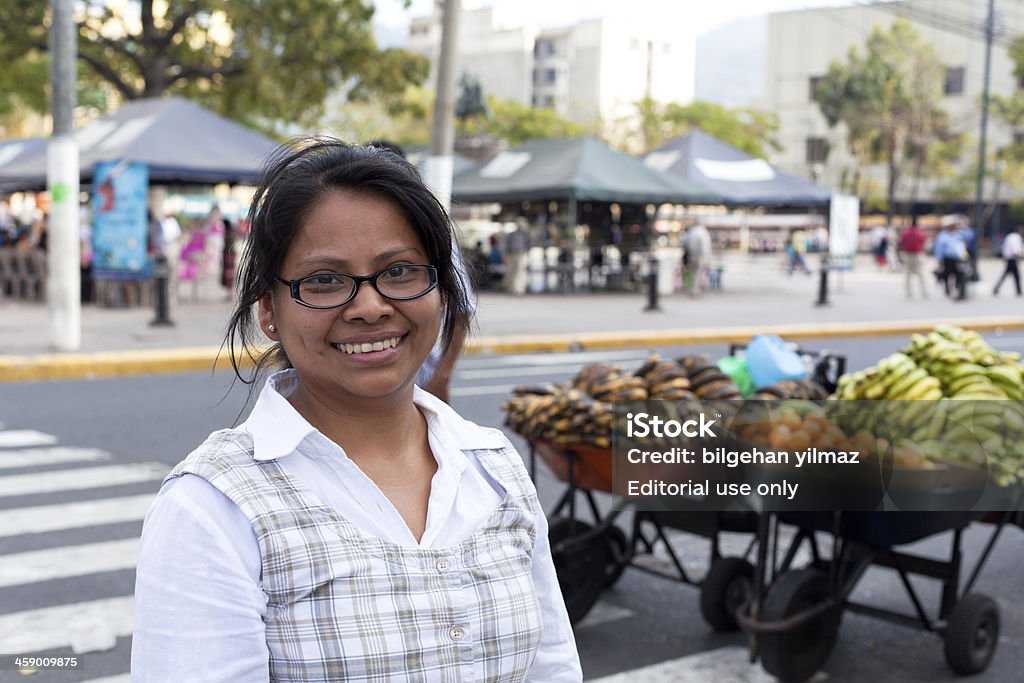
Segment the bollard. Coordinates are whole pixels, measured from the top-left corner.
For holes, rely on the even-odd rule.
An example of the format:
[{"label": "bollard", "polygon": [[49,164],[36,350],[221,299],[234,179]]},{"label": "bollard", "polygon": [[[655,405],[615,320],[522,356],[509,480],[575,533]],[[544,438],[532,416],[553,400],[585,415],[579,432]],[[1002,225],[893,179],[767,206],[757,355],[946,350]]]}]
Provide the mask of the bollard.
[{"label": "bollard", "polygon": [[153,326],[172,326],[176,324],[169,318],[169,265],[166,257],[162,255],[157,255],[154,260],[155,306],[155,317],[148,325]]},{"label": "bollard", "polygon": [[826,306],[830,305],[828,298],[828,283],[829,261],[827,256],[822,258],[819,282],[818,299],[815,303],[815,306]]},{"label": "bollard", "polygon": [[643,312],[660,312],[661,310],[658,304],[657,259],[650,259],[647,261],[648,269],[647,279],[648,289],[648,302],[647,306]]}]

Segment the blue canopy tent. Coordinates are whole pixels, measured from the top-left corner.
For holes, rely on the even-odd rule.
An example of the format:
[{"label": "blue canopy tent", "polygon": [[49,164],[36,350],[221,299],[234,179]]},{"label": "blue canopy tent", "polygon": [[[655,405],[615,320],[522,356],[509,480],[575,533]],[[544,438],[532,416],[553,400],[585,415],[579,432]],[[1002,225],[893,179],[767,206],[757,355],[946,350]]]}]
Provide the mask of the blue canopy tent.
[{"label": "blue canopy tent", "polygon": [[720,196],[722,205],[740,207],[819,206],[828,204],[832,193],[829,189],[793,175],[782,172],[764,160],[752,156],[699,130],[670,141],[644,157],[644,162],[648,167],[662,171],[690,182]]},{"label": "blue canopy tent", "polygon": [[[263,160],[276,146],[276,142],[183,98],[173,97],[141,99],[129,102],[115,113],[93,122],[75,131],[74,136],[79,145],[80,163],[80,179],[83,184],[91,182],[95,164],[105,161],[124,161],[141,163],[147,165],[150,182],[157,184],[252,184],[257,180]],[[8,159],[3,156],[0,147],[0,188],[11,190],[40,190],[46,187],[46,145],[40,144],[33,149]]]}]

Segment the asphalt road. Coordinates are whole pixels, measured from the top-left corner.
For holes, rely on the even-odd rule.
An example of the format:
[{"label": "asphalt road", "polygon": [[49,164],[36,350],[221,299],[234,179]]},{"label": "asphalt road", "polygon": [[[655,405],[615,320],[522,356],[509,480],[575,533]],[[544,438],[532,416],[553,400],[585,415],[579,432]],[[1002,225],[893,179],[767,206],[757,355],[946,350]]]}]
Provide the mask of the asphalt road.
[{"label": "asphalt road", "polygon": [[[225,373],[194,373],[102,380],[0,385],[0,651],[17,648],[19,639],[49,633],[49,652],[71,653],[71,643],[93,651],[85,656],[85,668],[75,672],[41,672],[30,681],[127,681],[135,546],[145,510],[164,473],[212,431],[243,419],[249,390]],[[575,630],[587,678],[644,682],[748,681],[769,680],[758,668],[747,665],[744,635],[713,633],[700,617],[697,589],[631,567]],[[847,613],[835,648],[821,677],[833,681],[954,681],[943,659],[941,640],[934,635]],[[501,404],[516,383],[567,380],[586,363],[609,359],[634,368],[646,354],[642,349],[604,352],[467,358],[460,362],[453,385],[453,405],[468,418],[489,426],[502,424]],[[977,586],[1000,601],[1003,622],[1000,647],[989,670],[971,681],[1017,681],[1024,666],[1024,576],[1019,570],[1024,534],[1014,528],[1004,532]],[[865,367],[906,342],[901,338],[832,340],[807,346],[846,355],[849,369]],[[894,574],[873,568],[859,585],[856,597],[886,605],[909,605]],[[698,579],[707,568],[708,543],[696,537],[675,533],[671,539],[687,570]],[[542,501],[550,509],[565,486],[542,466],[537,477]],[[977,558],[987,526],[975,526],[967,533],[964,554],[968,563]],[[914,547],[929,556],[948,553],[949,534],[939,534]],[[1005,336],[988,339],[1001,350],[1024,350],[1024,337]],[[938,601],[934,582],[920,581],[926,607],[933,610]],[[738,535],[725,538],[727,552],[742,552],[750,538]],[[659,349],[668,356],[703,350],[720,357],[726,349]],[[26,680],[12,671],[0,671],[0,681]],[[100,487],[89,476],[115,483]]]}]

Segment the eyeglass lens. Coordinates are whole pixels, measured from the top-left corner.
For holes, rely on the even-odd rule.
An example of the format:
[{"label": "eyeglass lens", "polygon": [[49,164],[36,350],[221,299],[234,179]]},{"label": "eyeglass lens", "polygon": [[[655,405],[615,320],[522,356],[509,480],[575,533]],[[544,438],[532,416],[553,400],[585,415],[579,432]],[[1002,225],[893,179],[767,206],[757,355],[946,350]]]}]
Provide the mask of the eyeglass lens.
[{"label": "eyeglass lens", "polygon": [[[378,273],[372,283],[381,295],[389,298],[400,299],[415,298],[430,289],[433,283],[430,268],[425,266],[405,265],[398,265]],[[358,282],[348,275],[336,273],[322,273],[299,280],[299,295],[302,301],[312,306],[325,306],[340,305],[353,296]]]}]

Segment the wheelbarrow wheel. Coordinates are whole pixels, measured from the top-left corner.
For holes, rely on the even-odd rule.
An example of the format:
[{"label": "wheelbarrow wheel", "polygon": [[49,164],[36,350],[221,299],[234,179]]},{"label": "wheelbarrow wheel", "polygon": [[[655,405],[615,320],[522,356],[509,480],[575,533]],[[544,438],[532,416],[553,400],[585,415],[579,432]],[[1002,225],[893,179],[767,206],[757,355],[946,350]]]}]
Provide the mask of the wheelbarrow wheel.
[{"label": "wheelbarrow wheel", "polygon": [[701,584],[700,593],[701,612],[705,620],[716,632],[727,632],[736,631],[739,627],[736,617],[737,612],[752,599],[754,566],[742,557],[722,557],[713,563]]},{"label": "wheelbarrow wheel", "polygon": [[605,568],[605,577],[604,588],[611,588],[619,579],[628,565],[630,552],[629,542],[624,531],[616,525],[610,525],[606,532],[606,538],[609,548],[609,561]]},{"label": "wheelbarrow wheel", "polygon": [[[838,607],[826,611],[792,629],[781,632],[764,632],[760,637],[760,654],[763,668],[784,683],[802,683],[815,674],[826,661],[836,641],[841,612]],[[821,571],[813,569],[790,570],[780,575],[772,585],[766,595],[762,611],[762,619],[767,622],[779,621],[815,607],[831,599],[826,576]]]},{"label": "wheelbarrow wheel", "polygon": [[553,562],[570,621],[573,625],[584,618],[598,600],[605,584],[607,567],[612,558],[605,534],[584,522],[563,517],[551,519],[549,525],[549,538]]},{"label": "wheelbarrow wheel", "polygon": [[948,622],[944,636],[946,661],[952,670],[959,675],[970,675],[984,671],[988,666],[994,654],[999,639],[1000,621],[998,605],[993,599],[983,594],[973,593],[965,596],[954,606]]}]

